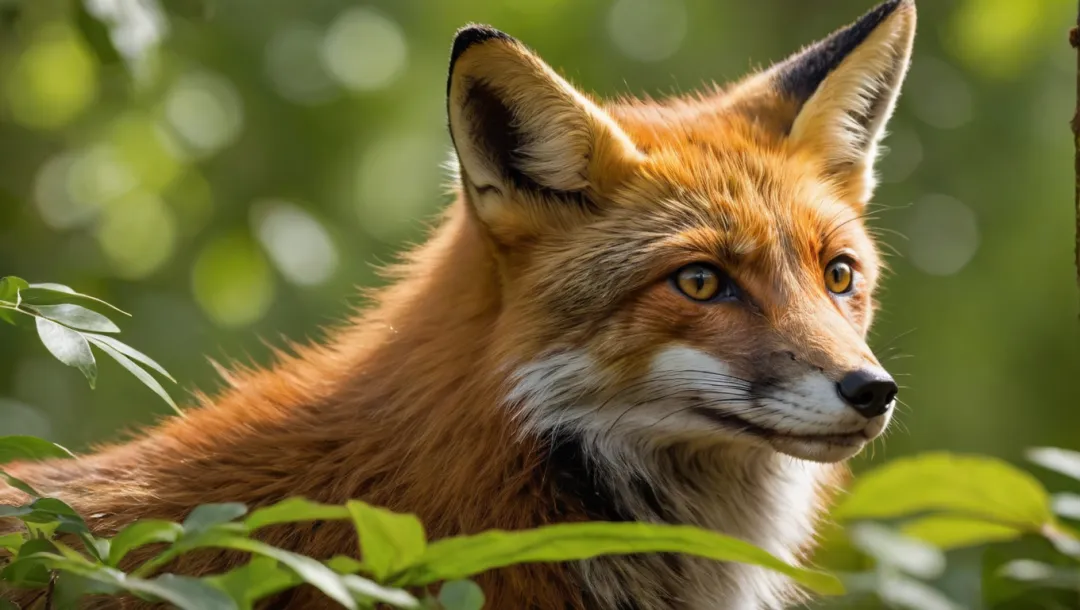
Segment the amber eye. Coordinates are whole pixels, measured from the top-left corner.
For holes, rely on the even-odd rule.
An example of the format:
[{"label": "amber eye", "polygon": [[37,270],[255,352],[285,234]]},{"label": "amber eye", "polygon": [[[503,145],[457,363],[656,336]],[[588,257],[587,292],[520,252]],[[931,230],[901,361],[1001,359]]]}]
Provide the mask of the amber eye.
[{"label": "amber eye", "polygon": [[679,291],[691,299],[697,301],[711,301],[724,296],[734,296],[734,286],[731,280],[709,265],[701,264],[692,264],[678,270],[673,277],[673,281]]},{"label": "amber eye", "polygon": [[852,290],[854,281],[854,272],[851,266],[846,260],[838,259],[830,263],[825,270],[825,284],[828,290],[833,293],[838,295],[847,294]]}]

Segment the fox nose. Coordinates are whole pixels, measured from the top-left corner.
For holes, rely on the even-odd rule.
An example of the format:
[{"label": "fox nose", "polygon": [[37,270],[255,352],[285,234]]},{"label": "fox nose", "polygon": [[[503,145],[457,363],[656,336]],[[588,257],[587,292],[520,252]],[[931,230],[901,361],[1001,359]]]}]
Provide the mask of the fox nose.
[{"label": "fox nose", "polygon": [[837,390],[843,400],[863,416],[869,419],[886,413],[890,408],[898,392],[898,386],[890,375],[880,368],[865,368],[849,372],[837,384]]}]

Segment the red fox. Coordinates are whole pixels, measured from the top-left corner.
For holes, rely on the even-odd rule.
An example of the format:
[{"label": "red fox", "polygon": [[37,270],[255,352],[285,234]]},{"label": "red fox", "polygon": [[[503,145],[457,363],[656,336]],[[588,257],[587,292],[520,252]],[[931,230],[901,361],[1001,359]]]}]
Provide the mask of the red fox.
[{"label": "red fox", "polygon": [[[886,0],[853,23],[789,58],[730,86],[660,101],[623,99],[604,104],[577,90],[519,41],[488,26],[465,26],[453,40],[446,102],[458,171],[456,200],[429,239],[392,270],[394,282],[323,344],[297,347],[266,369],[229,372],[223,394],[128,441],[70,460],[15,465],[12,474],[74,506],[97,532],[108,533],[140,517],[180,520],[198,503],[238,501],[256,508],[294,495],[332,504],[355,498],[419,516],[432,537],[587,520],[668,522],[700,526],[745,539],[791,562],[806,559],[819,511],[844,474],[842,463],[887,429],[898,388],[865,343],[881,264],[863,217],[875,186],[874,161],[910,62],[916,24],[914,0]],[[801,597],[791,580],[763,569],[664,554],[499,569],[478,578],[493,609],[778,609]],[[266,541],[317,558],[358,553],[349,524],[326,522],[270,529]],[[209,551],[181,558],[170,570],[192,575],[225,570],[246,558]],[[313,589],[300,588],[276,597],[270,607],[316,609],[335,604]],[[0,502],[21,502],[20,492],[6,490]]]}]

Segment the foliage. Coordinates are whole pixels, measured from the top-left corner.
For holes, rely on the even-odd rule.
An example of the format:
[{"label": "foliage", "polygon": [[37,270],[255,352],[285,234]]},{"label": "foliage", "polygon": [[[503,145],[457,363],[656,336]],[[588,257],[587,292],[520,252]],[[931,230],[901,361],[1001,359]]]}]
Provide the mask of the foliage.
[{"label": "foliage", "polygon": [[48,351],[62,363],[79,369],[93,388],[97,380],[97,364],[90,346],[94,346],[111,357],[164,400],[180,415],[179,409],[164,388],[146,369],[150,369],[171,381],[175,382],[166,370],[145,354],[110,336],[121,331],[107,315],[130,315],[99,299],[79,293],[67,286],[52,283],[30,284],[21,278],[9,276],[0,278],[0,319],[14,325],[22,316],[33,320],[39,337]]},{"label": "foliage", "polygon": [[[983,608],[1071,607],[1080,594],[1080,534],[1064,520],[1076,520],[1080,513],[1075,493],[1052,495],[1034,476],[995,458],[931,453],[893,461],[860,477],[832,514],[843,527],[835,526],[817,559],[841,571],[853,599],[877,598],[889,607],[917,610],[947,610],[962,607],[932,585],[946,570],[946,551],[979,550],[984,556],[982,579]],[[1080,453],[1052,448],[1030,450],[1031,462],[1080,480]],[[1030,551],[1038,555],[1038,559],[1023,556]]]},{"label": "foliage", "polygon": [[[307,582],[346,608],[371,608],[377,603],[399,608],[443,608],[447,610],[474,610],[483,606],[482,590],[465,578],[493,569],[528,562],[561,562],[621,553],[680,552],[713,559],[757,564],[783,572],[817,593],[842,593],[838,580],[824,573],[793,567],[743,541],[690,527],[621,523],[590,523],[548,526],[529,531],[493,531],[429,542],[416,516],[395,513],[354,500],[342,506],[320,504],[296,497],[251,512],[241,503],[203,505],[194,508],[182,524],[159,520],[134,521],[111,538],[95,536],[75,510],[60,500],[40,496],[27,484],[1,472],[8,482],[31,496],[25,505],[0,507],[0,516],[20,519],[23,530],[0,536],[0,546],[9,557],[1,561],[0,582],[9,587],[42,589],[56,608],[71,607],[84,594],[127,594],[189,610],[250,608],[261,598]],[[360,559],[340,556],[324,563],[262,542],[255,533],[266,526],[316,520],[351,520],[359,537]],[[179,556],[205,547],[249,552],[250,562],[230,572],[194,578],[159,571]],[[0,452],[4,460],[71,457],[67,450],[42,440],[23,437],[1,437]],[[133,550],[156,542],[165,544],[150,560],[122,572],[120,563]],[[435,594],[416,596],[438,583],[443,583]]]}]

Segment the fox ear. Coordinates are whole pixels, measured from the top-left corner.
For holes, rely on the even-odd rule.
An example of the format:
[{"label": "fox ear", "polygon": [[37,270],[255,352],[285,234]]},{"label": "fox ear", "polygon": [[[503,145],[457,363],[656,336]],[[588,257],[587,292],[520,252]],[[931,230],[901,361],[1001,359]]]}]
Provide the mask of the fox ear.
[{"label": "fox ear", "polygon": [[563,197],[577,201],[606,191],[624,176],[626,170],[640,155],[631,140],[604,111],[564,80],[534,54],[510,36],[486,26],[470,26],[458,31],[453,47],[448,78],[448,110],[450,130],[462,172],[462,181],[481,195],[496,192],[504,198],[527,198],[531,195]]},{"label": "fox ear", "polygon": [[794,148],[823,158],[827,171],[836,176],[852,198],[861,203],[868,201],[875,186],[873,167],[886,124],[893,113],[910,61],[916,26],[916,10],[914,0],[886,0],[853,23],[775,66],[763,75],[765,82],[782,101],[789,119],[786,124],[788,139]]}]

